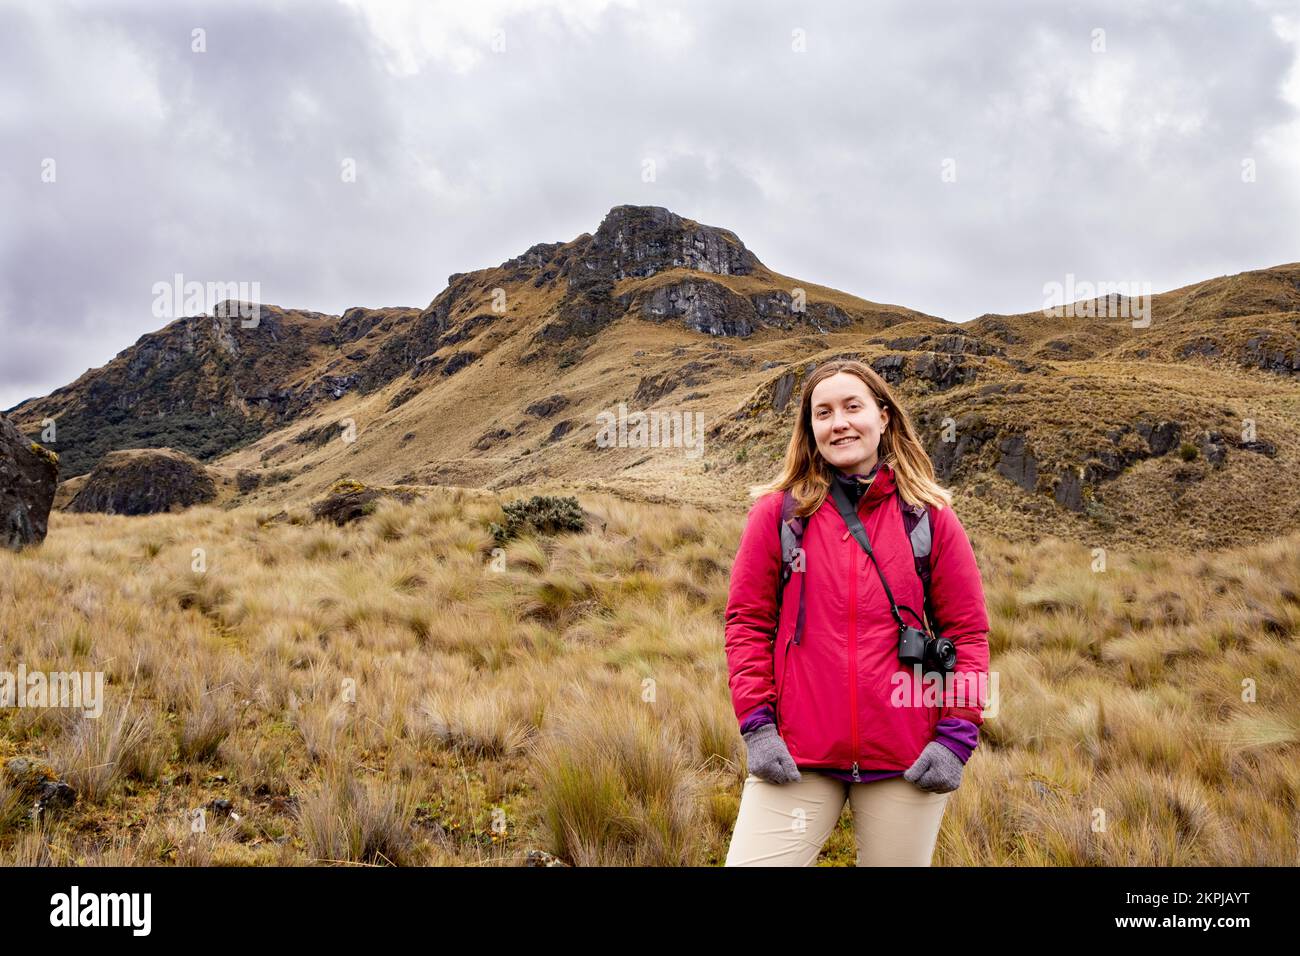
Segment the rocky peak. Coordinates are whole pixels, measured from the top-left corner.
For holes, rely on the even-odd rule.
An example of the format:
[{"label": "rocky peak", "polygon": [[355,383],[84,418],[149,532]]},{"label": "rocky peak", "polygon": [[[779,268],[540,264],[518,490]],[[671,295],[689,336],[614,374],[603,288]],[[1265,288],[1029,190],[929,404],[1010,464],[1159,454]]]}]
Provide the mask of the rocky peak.
[{"label": "rocky peak", "polygon": [[[568,242],[539,242],[518,256],[501,263],[498,269],[513,273],[516,280],[542,272],[544,280],[569,276],[569,286],[585,287],[592,281],[608,285],[629,277],[646,277],[678,267],[719,275],[749,275],[761,264],[732,231],[688,220],[661,206],[617,205],[608,212],[594,235],[586,232]],[[451,287],[472,273],[454,273],[447,278]]]},{"label": "rocky peak", "polygon": [[[559,307],[557,318],[543,329],[539,337],[544,340],[562,340],[577,336],[590,336],[625,313],[628,303],[612,299],[616,282],[629,278],[644,278],[672,269],[688,269],[715,275],[749,275],[762,266],[759,261],[730,230],[699,224],[658,206],[618,205],[608,212],[594,235],[577,237],[556,262],[559,271],[543,273],[542,278],[552,275],[567,280],[567,295]],[[708,315],[691,320],[692,327],[718,334],[746,334],[749,324],[729,317],[732,310],[708,308]],[[695,291],[685,290],[677,298],[684,303],[696,299]],[[689,306],[673,307],[672,312],[690,311]],[[717,296],[730,295],[724,290],[717,290]]]},{"label": "rocky peak", "polygon": [[673,268],[685,268],[722,275],[747,275],[761,264],[732,231],[703,225],[677,215],[664,207],[620,205],[611,208],[580,257],[586,270],[617,280],[629,277],[644,277]]}]

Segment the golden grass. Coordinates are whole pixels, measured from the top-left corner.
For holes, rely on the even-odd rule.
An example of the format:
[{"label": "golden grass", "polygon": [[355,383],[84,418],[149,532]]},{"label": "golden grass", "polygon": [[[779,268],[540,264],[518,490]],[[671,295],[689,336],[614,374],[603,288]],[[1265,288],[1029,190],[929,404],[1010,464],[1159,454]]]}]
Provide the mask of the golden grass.
[{"label": "golden grass", "polygon": [[[274,522],[269,509],[201,509],[143,518],[55,513],[45,545],[17,554],[0,551],[0,624],[7,668],[104,671],[106,710],[96,721],[55,708],[0,710],[0,764],[17,755],[39,759],[81,793],[73,810],[38,813],[0,774],[0,863],[111,865],[518,865],[536,848],[578,865],[717,865],[724,859],[746,769],[730,700],[722,639],[723,607],[742,516],[584,496],[604,523],[580,535],[513,540],[497,558],[488,523],[502,518],[498,502],[480,494],[441,488],[409,506],[385,499],[370,518],[345,528],[307,521],[301,508]],[[1049,538],[1035,545],[976,538],[990,612],[999,700],[943,823],[936,865],[1293,865],[1300,861],[1300,535],[1215,555],[1110,553],[1101,572],[1088,548]],[[820,856],[825,865],[853,864],[847,813]],[[201,807],[207,824],[195,833],[191,813]]]}]

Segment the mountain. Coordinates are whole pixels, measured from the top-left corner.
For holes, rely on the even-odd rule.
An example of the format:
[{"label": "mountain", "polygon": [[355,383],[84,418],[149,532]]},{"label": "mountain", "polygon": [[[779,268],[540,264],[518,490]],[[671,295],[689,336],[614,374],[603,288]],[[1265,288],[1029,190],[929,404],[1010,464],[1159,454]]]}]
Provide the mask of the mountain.
[{"label": "mountain", "polygon": [[109,449],[169,445],[207,461],[345,397],[372,395],[400,378],[407,383],[392,405],[476,362],[510,339],[515,361],[577,364],[592,337],[621,317],[632,315],[717,336],[749,337],[759,328],[841,328],[861,318],[884,324],[920,314],[882,308],[830,290],[809,290],[807,312],[792,311],[790,281],[767,270],[731,232],[694,223],[658,207],[619,206],[612,209],[594,235],[585,234],[567,243],[539,244],[495,268],[454,275],[428,308],[352,308],[338,316],[260,305],[259,323],[248,329],[237,317],[236,303],[222,303],[211,314],[185,317],[141,338],[104,367],[88,371],[74,383],[10,409],[12,418],[30,428],[47,418],[57,421],[55,448],[60,449],[66,478],[85,473]]},{"label": "mountain", "polygon": [[[262,305],[258,326],[206,315],[178,319],[72,383],[9,412],[24,433],[38,438],[42,420],[54,418],[64,477],[82,474],[113,448],[171,446],[235,477],[249,502],[318,495],[343,475],[372,483],[608,490],[634,498],[742,508],[748,484],[768,478],[788,438],[799,387],[814,365],[839,355],[860,356],[898,388],[968,528],[1009,537],[1054,535],[1101,544],[1223,546],[1261,539],[1300,517],[1294,493],[1300,372],[1300,264],[1212,279],[1151,297],[1150,323],[1137,328],[1116,294],[1078,304],[1067,314],[986,315],[961,325],[899,306],[879,304],[773,272],[730,230],[698,223],[659,207],[615,206],[592,234],[535,246],[496,267],[455,274],[426,308],[350,308],[339,317]],[[703,423],[702,454],[673,447],[601,447],[599,415],[616,415],[625,410],[676,412]]]}]

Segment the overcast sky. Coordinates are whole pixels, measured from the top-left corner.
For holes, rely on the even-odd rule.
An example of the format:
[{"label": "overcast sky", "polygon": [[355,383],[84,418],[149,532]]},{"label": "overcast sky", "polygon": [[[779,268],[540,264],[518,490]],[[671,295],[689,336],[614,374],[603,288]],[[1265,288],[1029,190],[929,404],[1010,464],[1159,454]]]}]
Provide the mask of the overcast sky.
[{"label": "overcast sky", "polygon": [[67,383],[169,320],[154,315],[155,282],[259,282],[262,302],[335,313],[351,306],[427,305],[453,273],[497,264],[536,244],[594,231],[611,205],[656,204],[705,223],[730,228],[772,269],[877,301],[901,304],[954,320],[1041,308],[1047,282],[1148,281],[1156,292],[1205,278],[1300,260],[1300,4],[862,1],[785,3],[732,0],[216,3],[0,2],[0,409]]}]

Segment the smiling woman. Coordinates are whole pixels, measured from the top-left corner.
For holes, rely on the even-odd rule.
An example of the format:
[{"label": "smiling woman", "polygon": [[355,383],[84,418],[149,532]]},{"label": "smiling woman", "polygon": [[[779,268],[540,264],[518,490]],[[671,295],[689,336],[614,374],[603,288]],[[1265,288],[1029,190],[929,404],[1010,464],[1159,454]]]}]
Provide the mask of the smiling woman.
[{"label": "smiling woman", "polygon": [[[960,785],[965,763],[978,743],[989,657],[987,616],[980,573],[969,541],[908,418],[882,378],[860,361],[832,361],[807,378],[780,478],[757,489],[732,572],[726,615],[726,650],[733,704],[748,751],[748,771],[727,865],[812,864],[848,801],[852,804],[859,865],[929,865],[949,794]],[[946,680],[942,698],[895,691],[923,683],[936,672]],[[800,827],[775,826],[772,820],[797,815]],[[977,689],[956,699],[948,683]]]}]

